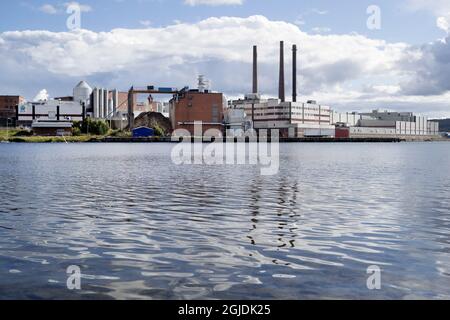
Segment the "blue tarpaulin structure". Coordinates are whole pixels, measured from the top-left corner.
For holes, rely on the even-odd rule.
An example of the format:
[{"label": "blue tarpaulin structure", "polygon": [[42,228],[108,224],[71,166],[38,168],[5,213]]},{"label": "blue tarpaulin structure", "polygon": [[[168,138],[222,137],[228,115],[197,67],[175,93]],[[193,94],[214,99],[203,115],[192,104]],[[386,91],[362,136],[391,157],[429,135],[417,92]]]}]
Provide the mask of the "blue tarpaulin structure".
[{"label": "blue tarpaulin structure", "polygon": [[134,138],[145,137],[151,137],[155,136],[155,134],[154,129],[146,127],[139,127],[132,130],[133,136]]}]

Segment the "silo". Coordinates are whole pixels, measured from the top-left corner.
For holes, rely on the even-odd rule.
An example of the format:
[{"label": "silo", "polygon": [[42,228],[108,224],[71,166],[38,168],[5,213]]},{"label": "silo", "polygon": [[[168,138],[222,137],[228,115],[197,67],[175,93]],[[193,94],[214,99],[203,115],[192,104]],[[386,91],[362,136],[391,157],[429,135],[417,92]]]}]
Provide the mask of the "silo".
[{"label": "silo", "polygon": [[74,100],[75,102],[79,102],[80,104],[84,103],[89,106],[90,97],[92,93],[92,89],[85,81],[81,81],[73,90],[73,94]]},{"label": "silo", "polygon": [[113,111],[114,115],[116,113],[119,106],[118,104],[119,100],[119,94],[117,89],[114,89],[113,94]]},{"label": "silo", "polygon": [[99,89],[97,88],[95,88],[93,92],[93,116],[95,119],[99,118]]},{"label": "silo", "polygon": [[104,106],[103,104],[104,109],[103,114],[103,118],[107,118],[108,116],[108,101],[109,91],[106,89],[104,89],[104,97],[103,95],[104,102]]},{"label": "silo", "polygon": [[104,118],[104,90],[105,89],[101,88],[99,90],[99,107],[98,118]]}]

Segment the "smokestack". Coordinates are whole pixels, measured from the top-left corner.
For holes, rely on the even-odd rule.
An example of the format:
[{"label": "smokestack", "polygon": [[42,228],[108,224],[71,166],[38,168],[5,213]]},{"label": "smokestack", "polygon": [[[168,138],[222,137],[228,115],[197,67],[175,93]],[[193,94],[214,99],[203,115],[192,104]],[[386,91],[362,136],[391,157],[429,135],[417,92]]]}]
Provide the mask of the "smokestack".
[{"label": "smokestack", "polygon": [[279,99],[282,101],[280,102],[285,102],[285,82],[284,63],[284,41],[281,41],[280,44],[280,69],[279,88]]},{"label": "smokestack", "polygon": [[293,102],[297,102],[297,46],[295,45],[294,44],[292,49],[293,53],[293,73],[292,92],[292,100]]},{"label": "smokestack", "polygon": [[257,46],[253,46],[253,93],[256,94],[258,93],[258,59]]}]

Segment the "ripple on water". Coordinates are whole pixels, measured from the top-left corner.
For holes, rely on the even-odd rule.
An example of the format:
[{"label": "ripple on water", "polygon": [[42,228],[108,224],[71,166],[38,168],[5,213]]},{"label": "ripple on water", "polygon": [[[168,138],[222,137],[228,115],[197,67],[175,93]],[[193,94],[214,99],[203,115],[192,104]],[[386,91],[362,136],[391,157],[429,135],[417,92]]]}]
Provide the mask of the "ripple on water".
[{"label": "ripple on water", "polygon": [[[32,292],[34,298],[72,297],[65,288],[68,265],[79,265],[83,271],[83,291],[76,297],[107,299],[163,299],[248,298],[249,291],[252,298],[402,298],[406,297],[449,298],[450,232],[449,194],[450,168],[441,159],[449,159],[450,148],[443,144],[303,144],[281,145],[280,172],[277,176],[262,177],[258,168],[250,166],[174,166],[170,160],[171,145],[162,144],[112,145],[11,145],[0,146],[0,189],[0,256],[6,269],[0,271],[0,293],[7,285],[9,297],[25,297],[23,291]],[[367,266],[376,264],[382,268],[384,289],[376,295],[366,289]]]}]

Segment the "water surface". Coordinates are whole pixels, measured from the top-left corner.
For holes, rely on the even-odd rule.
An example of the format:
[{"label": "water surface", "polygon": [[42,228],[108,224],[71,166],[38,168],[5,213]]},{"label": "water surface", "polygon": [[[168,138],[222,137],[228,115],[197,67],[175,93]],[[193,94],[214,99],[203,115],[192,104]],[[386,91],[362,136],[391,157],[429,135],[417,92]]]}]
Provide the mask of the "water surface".
[{"label": "water surface", "polygon": [[[171,163],[170,154],[173,144],[0,144],[0,299],[315,299],[339,298],[356,299],[450,298],[450,143],[403,143],[399,144],[281,144],[280,174],[262,177],[257,166],[177,166]],[[83,272],[82,291],[68,291],[66,268],[71,265],[78,265]],[[367,267],[377,264],[382,270],[382,290],[367,290]]]}]

